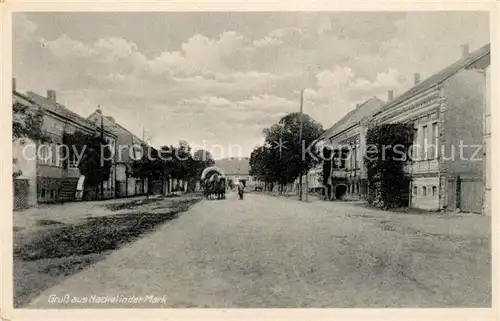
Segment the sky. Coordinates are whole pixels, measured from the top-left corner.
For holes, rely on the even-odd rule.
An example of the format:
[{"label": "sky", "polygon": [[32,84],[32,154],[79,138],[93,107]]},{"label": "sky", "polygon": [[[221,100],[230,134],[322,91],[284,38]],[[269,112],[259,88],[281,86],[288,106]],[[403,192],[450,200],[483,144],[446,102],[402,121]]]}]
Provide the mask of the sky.
[{"label": "sky", "polygon": [[412,86],[414,73],[419,72],[422,80],[459,59],[461,55],[460,45],[467,43],[472,51],[490,42],[488,13],[480,12],[180,12],[113,13],[109,12],[61,13],[13,13],[13,72],[19,92],[30,91],[45,95],[47,90],[56,90],[58,102],[86,118],[100,105],[103,112],[141,138],[144,129],[146,138],[156,147],[186,140],[196,149],[203,148],[211,151],[215,158],[249,156],[254,147],[263,143],[262,131],[288,113],[300,111],[300,90],[304,88],[304,111],[327,129],[358,104],[376,96],[386,102],[389,89],[397,96]]}]

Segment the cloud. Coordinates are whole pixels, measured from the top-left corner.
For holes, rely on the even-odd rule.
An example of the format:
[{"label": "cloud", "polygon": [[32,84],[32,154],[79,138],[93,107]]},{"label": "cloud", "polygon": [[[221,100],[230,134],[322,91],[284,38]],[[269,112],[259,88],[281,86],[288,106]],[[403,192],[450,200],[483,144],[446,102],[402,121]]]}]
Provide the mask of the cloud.
[{"label": "cloud", "polygon": [[289,44],[294,42],[302,36],[302,30],[298,28],[281,28],[283,29],[278,29],[271,31],[268,35],[261,39],[258,39],[253,42],[253,45],[258,48],[276,46],[280,46],[285,44]]},{"label": "cloud", "polygon": [[12,18],[12,22],[13,42],[19,42],[28,41],[32,40],[35,33],[38,27],[22,13],[13,13]]},{"label": "cloud", "polygon": [[51,41],[42,40],[42,41],[55,57],[59,59],[77,59],[83,57],[88,57],[96,52],[91,48],[78,41],[73,40],[66,35],[63,35],[55,40]]},{"label": "cloud", "polygon": [[490,41],[488,12],[429,12],[425,13],[407,13],[404,18],[397,21],[395,25],[396,29],[392,37],[380,45],[380,55],[363,55],[356,60],[362,63],[365,70],[373,74],[381,70],[396,69],[406,77],[411,78],[413,73],[419,72],[424,80],[428,77],[461,58],[461,52],[460,45],[466,43],[470,45],[470,50],[476,50]]},{"label": "cloud", "polygon": [[[112,33],[101,17],[101,28],[74,28],[75,19],[71,14],[54,22],[44,15],[14,14],[14,74],[18,79],[18,87],[44,94],[47,89],[55,89],[60,100],[70,108],[84,115],[91,113],[97,104],[126,127],[139,134],[145,125],[158,144],[171,143],[183,138],[194,141],[206,139],[219,142],[237,139],[250,148],[261,139],[261,130],[289,112],[299,111],[299,90],[307,88],[304,97],[304,111],[328,128],[358,104],[374,96],[385,99],[389,89],[400,93],[411,85],[413,72],[420,72],[423,79],[459,58],[460,44],[469,42],[472,50],[489,41],[487,16],[480,13],[312,13],[272,13],[273,20],[263,19],[258,12],[251,17],[241,12],[241,19],[233,12],[227,24],[223,13],[206,15],[203,24],[196,19],[185,20],[185,25],[174,33],[160,29],[163,25],[144,20],[144,29],[153,28],[151,35],[115,26]],[[65,30],[66,34],[58,34],[59,30]]]},{"label": "cloud", "polygon": [[232,55],[240,53],[244,50],[245,43],[245,39],[235,31],[223,32],[218,39],[211,39],[199,34],[194,35],[181,45],[181,51],[164,51],[150,63],[150,67],[153,72],[166,73],[178,76],[189,76],[224,70],[226,69],[225,59],[229,59]]}]

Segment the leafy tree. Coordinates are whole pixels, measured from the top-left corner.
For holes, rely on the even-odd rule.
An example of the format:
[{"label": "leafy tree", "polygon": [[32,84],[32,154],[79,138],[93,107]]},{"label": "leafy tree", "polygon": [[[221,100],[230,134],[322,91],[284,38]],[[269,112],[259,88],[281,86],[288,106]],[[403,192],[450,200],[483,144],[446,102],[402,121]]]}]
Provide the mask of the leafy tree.
[{"label": "leafy tree", "polygon": [[109,178],[112,162],[111,158],[112,153],[106,141],[99,136],[98,136],[77,131],[71,134],[67,133],[63,133],[62,141],[69,155],[64,155],[64,165],[67,169],[69,159],[73,159],[73,153],[81,157],[78,162],[78,167],[80,174],[85,176],[84,186],[86,190],[90,189],[97,188],[101,182],[107,181]]},{"label": "leafy tree", "polygon": [[[315,150],[311,148],[312,144],[323,131],[322,125],[317,122],[309,116],[305,114],[295,113],[290,113],[279,120],[279,122],[264,130],[265,141],[264,146],[257,148],[251,161],[252,174],[268,182],[279,182],[281,193],[286,183],[291,183],[298,177],[304,174],[318,163],[318,158],[314,157]],[[302,142],[300,138],[300,123],[302,115]]]},{"label": "leafy tree", "polygon": [[367,133],[367,154],[365,157],[365,162],[367,166],[367,175],[369,186],[369,190],[368,201],[374,206],[386,209],[404,206],[408,206],[409,188],[410,177],[404,170],[404,165],[410,160],[408,156],[409,149],[413,141],[414,130],[412,125],[396,123],[397,124],[385,124],[370,128]]},{"label": "leafy tree", "polygon": [[41,108],[31,108],[16,101],[13,105],[12,142],[20,138],[28,138],[35,142],[50,142],[51,140],[49,136],[44,133],[43,128],[43,112]]},{"label": "leafy tree", "polygon": [[178,146],[168,145],[162,146],[159,151],[152,151],[152,160],[146,159],[141,159],[135,166],[142,170],[137,174],[143,177],[152,177],[164,179],[169,182],[173,179],[187,182],[189,191],[194,191],[196,184],[200,177],[202,172],[206,167],[215,165],[212,155],[208,151],[202,150],[197,150],[192,156],[191,148],[187,142],[181,141]]},{"label": "leafy tree", "polygon": [[148,185],[148,194],[150,194],[152,190],[153,186],[153,180],[165,180],[164,171],[164,164],[160,155],[160,151],[144,143],[141,146],[141,158],[133,161],[131,165],[130,173],[132,177],[143,179],[147,179]]},{"label": "leafy tree", "polygon": [[274,182],[278,180],[277,169],[278,171],[278,156],[276,152],[271,146],[267,145],[263,145],[255,148],[251,153],[249,162],[250,166],[250,175],[256,178],[260,181],[267,183]]},{"label": "leafy tree", "polygon": [[[40,108],[35,108],[24,105],[18,102],[14,102],[12,109],[13,114],[12,129],[12,142],[21,139],[27,138],[37,144],[51,142],[51,138],[43,131],[43,110]],[[13,173],[13,178],[19,177],[23,171],[19,170]],[[17,164],[17,159],[13,159],[13,164]]]},{"label": "leafy tree", "polygon": [[205,150],[200,149],[196,151],[193,155],[193,171],[190,176],[200,179],[203,171],[205,169],[208,167],[216,165],[215,164],[215,162],[210,152]]},{"label": "leafy tree", "polygon": [[190,191],[194,191],[196,183],[200,181],[203,170],[208,167],[213,166],[215,162],[210,152],[201,149],[194,152],[192,157],[188,159],[188,173],[187,171],[188,189]]}]

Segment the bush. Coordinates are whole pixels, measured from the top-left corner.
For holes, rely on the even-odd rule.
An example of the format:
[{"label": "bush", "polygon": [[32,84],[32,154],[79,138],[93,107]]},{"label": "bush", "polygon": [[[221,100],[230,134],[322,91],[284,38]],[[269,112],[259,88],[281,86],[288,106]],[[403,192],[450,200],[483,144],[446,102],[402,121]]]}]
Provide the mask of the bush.
[{"label": "bush", "polygon": [[385,209],[408,206],[409,196],[409,184],[411,177],[405,173],[404,168],[405,164],[409,161],[408,152],[413,141],[413,126],[408,124],[383,124],[369,129],[367,135],[367,145],[370,149],[367,153],[366,159],[369,188],[368,201],[373,206]]}]

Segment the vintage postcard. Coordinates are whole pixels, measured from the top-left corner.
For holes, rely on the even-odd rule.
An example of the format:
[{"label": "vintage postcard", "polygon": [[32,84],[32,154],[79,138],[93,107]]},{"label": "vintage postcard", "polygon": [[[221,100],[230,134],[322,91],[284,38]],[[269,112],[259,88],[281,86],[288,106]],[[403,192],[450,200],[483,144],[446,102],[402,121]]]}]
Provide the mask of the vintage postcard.
[{"label": "vintage postcard", "polygon": [[313,3],[301,2],[257,3],[248,2],[126,3],[6,3],[2,6],[2,137],[4,144],[2,239],[2,318],[13,320],[46,317],[52,320],[71,318],[121,318],[230,319],[377,318],[498,319],[498,225],[494,193],[499,178],[494,154],[495,108],[498,104],[498,4],[493,2],[447,3]]}]

